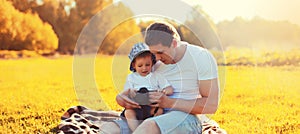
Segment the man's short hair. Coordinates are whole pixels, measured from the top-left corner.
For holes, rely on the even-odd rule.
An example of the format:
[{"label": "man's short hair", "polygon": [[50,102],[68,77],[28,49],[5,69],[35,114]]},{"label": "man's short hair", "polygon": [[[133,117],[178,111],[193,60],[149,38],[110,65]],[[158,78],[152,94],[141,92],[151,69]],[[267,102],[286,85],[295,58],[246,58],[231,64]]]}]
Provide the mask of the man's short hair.
[{"label": "man's short hair", "polygon": [[180,37],[175,27],[168,23],[164,22],[154,22],[147,27],[145,35],[145,43],[150,46],[152,45],[156,45],[161,44],[164,46],[170,46],[174,38],[175,39],[180,40]]}]

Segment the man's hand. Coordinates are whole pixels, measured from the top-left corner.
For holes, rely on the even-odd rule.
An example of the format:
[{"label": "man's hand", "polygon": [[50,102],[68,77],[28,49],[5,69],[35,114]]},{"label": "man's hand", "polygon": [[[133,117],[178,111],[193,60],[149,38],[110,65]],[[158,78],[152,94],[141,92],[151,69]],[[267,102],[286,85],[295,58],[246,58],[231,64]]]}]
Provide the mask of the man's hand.
[{"label": "man's hand", "polygon": [[150,106],[154,107],[168,108],[172,108],[173,106],[173,100],[168,97],[162,92],[149,92],[149,96],[150,100],[151,103],[155,103]]}]

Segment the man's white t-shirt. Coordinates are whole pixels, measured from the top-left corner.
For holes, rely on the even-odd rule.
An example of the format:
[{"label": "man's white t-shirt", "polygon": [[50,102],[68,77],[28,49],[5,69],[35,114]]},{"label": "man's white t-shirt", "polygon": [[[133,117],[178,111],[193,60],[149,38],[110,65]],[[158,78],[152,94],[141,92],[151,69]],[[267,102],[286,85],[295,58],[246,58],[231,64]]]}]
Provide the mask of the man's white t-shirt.
[{"label": "man's white t-shirt", "polygon": [[169,82],[161,75],[157,73],[153,72],[151,72],[146,76],[142,76],[137,73],[138,72],[133,72],[127,76],[127,78],[126,82],[124,86],[124,90],[133,89],[139,90],[140,88],[145,87],[150,91],[157,90],[161,90],[169,86],[171,86]]},{"label": "man's white t-shirt", "polygon": [[218,76],[217,65],[215,60],[211,53],[207,49],[197,46],[189,44],[185,42],[179,42],[183,45],[187,45],[186,50],[184,55],[181,60],[174,64],[170,64],[166,65],[160,62],[155,66],[154,70],[162,75],[169,81],[172,86],[174,90],[174,94],[169,97],[171,98],[177,98],[188,99],[186,100],[192,99],[201,98],[199,91],[199,80],[207,80],[219,77]]}]

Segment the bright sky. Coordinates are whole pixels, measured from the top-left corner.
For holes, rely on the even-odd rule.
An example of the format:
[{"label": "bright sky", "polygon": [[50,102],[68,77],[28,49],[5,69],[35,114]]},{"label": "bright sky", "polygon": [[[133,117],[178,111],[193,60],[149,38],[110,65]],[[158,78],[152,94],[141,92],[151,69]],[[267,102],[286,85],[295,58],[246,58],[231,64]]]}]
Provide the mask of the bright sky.
[{"label": "bright sky", "polygon": [[242,16],[243,18],[250,19],[254,17],[255,16],[259,16],[266,19],[275,20],[287,20],[293,23],[300,25],[300,0],[183,0],[186,2],[192,5],[200,5],[207,14],[216,22],[227,19],[227,20],[231,20],[237,16]]},{"label": "bright sky", "polygon": [[[157,14],[161,13],[163,15],[169,15],[173,18],[177,16],[182,16],[186,14],[190,10],[191,6],[189,5],[200,5],[204,11],[208,14],[211,19],[216,23],[223,20],[231,20],[236,17],[240,16],[246,19],[250,19],[255,16],[259,16],[266,19],[271,20],[287,20],[293,23],[300,25],[300,0],[181,0],[183,1],[177,0],[120,0],[131,7],[134,13],[140,14],[148,12],[151,12],[151,14]],[[121,1],[117,0],[115,1]]]}]

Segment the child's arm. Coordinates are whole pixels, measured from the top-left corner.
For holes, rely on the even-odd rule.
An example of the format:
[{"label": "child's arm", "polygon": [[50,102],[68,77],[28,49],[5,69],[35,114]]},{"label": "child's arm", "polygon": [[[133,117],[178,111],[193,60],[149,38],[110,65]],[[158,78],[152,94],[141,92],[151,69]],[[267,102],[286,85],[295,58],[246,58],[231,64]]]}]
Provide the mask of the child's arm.
[{"label": "child's arm", "polygon": [[133,98],[136,94],[136,90],[132,87],[134,87],[132,81],[132,74],[128,75],[126,79],[126,83],[124,85],[124,90],[129,90],[129,92],[128,97]]},{"label": "child's arm", "polygon": [[173,94],[173,90],[172,86],[169,86],[165,88],[161,91],[168,96]]},{"label": "child's arm", "polygon": [[133,85],[130,79],[130,75],[128,75],[126,81],[125,85],[124,86],[124,90],[116,96],[116,100],[119,105],[123,107],[128,109],[131,108],[140,108],[139,104],[135,102],[132,99],[131,101],[131,96],[135,96],[135,91],[134,93]]},{"label": "child's arm", "polygon": [[159,87],[163,88],[163,89],[159,91],[161,91],[168,96],[168,95],[172,95],[173,93],[173,88],[167,80],[168,79],[164,79],[166,78],[164,77],[160,74],[158,73],[154,73],[156,74]]}]

